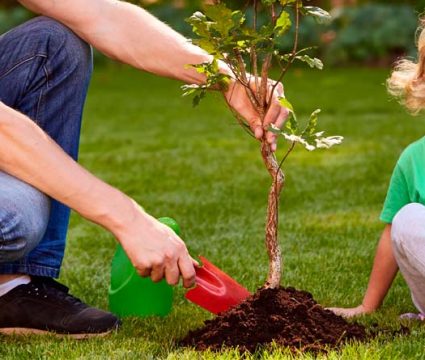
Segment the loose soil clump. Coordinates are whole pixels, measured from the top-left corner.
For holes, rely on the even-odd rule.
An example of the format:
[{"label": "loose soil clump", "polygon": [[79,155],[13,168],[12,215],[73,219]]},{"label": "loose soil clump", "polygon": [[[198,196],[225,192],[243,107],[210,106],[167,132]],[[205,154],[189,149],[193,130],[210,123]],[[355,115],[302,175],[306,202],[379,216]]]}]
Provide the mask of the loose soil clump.
[{"label": "loose soil clump", "polygon": [[349,340],[364,341],[369,337],[364,327],[356,323],[349,323],[343,318],[325,309],[315,301],[310,293],[289,287],[280,289],[268,289],[262,288],[244,302],[211,320],[207,320],[202,328],[192,331],[181,341],[181,345],[193,347],[198,350],[220,350],[224,347],[237,347],[242,351],[254,352],[258,347],[274,342],[279,345],[287,347],[294,351],[326,352],[326,348],[336,348]]}]

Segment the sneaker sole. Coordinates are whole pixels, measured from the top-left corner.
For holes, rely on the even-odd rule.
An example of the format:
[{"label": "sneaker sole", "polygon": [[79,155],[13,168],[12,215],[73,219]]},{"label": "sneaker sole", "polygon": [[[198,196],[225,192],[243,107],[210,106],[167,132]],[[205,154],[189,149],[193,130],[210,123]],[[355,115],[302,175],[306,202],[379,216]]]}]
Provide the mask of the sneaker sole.
[{"label": "sneaker sole", "polygon": [[10,336],[14,336],[14,335],[18,336],[37,335],[52,335],[58,338],[71,338],[77,340],[82,340],[97,337],[103,337],[119,329],[117,328],[109,330],[105,332],[99,333],[93,333],[71,334],[64,334],[48,331],[38,329],[26,328],[0,328],[0,334]]}]

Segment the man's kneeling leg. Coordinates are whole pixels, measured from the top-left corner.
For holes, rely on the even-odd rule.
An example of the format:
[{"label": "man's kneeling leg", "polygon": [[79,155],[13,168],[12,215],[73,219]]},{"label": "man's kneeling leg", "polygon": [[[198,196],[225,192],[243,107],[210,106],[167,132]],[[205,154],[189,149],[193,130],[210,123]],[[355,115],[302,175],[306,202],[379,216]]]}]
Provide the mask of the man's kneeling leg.
[{"label": "man's kneeling leg", "polygon": [[[78,338],[108,333],[119,326],[119,320],[112,314],[88,306],[68,293],[68,288],[54,281],[51,277],[58,277],[63,255],[69,215],[68,208],[16,179],[4,174],[2,177],[19,189],[25,188],[24,193],[9,191],[0,183],[0,282],[8,280],[0,298],[0,333],[42,333],[49,332]],[[0,36],[0,101],[30,117],[72,158],[77,158],[82,111],[91,71],[91,48],[68,28],[54,20],[40,16]],[[17,275],[26,277],[26,281],[14,279]]]},{"label": "man's kneeling leg", "polygon": [[[61,335],[67,335],[78,338],[108,333],[119,326],[119,320],[113,315],[98,309],[89,307],[78,299],[69,294],[66,287],[47,277],[33,276],[26,275],[23,266],[22,273],[0,273],[0,333],[9,334],[47,333],[51,332]],[[0,172],[0,236],[0,263],[6,263],[14,262],[16,266],[9,268],[17,271],[16,263],[22,261],[24,266],[26,256],[42,240],[49,218],[50,201],[47,196],[31,186],[7,174]]]},{"label": "man's kneeling leg", "polygon": [[47,196],[31,186],[1,171],[0,174],[0,263],[5,263],[14,262],[24,258],[41,240],[46,230],[49,218],[50,206],[50,200]]}]

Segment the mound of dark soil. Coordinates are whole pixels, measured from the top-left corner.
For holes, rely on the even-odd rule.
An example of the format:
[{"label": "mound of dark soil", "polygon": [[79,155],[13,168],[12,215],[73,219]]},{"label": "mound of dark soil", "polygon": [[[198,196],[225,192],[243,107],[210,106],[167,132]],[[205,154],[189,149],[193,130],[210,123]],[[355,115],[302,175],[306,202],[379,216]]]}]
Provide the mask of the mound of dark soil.
[{"label": "mound of dark soil", "polygon": [[180,342],[184,346],[189,346],[199,350],[205,350],[209,348],[213,350],[221,350],[223,346],[232,347],[238,347],[242,351],[254,352],[259,346],[274,342],[279,345],[288,347],[294,350],[317,352],[325,351],[325,347],[336,348],[348,340],[354,340],[361,341],[366,340],[368,336],[363,326],[355,323],[349,323],[341,317],[322,307],[315,301],[310,293],[292,288],[266,289],[262,288],[244,302],[226,312],[220,314],[212,320],[205,321],[204,327],[191,332]]}]

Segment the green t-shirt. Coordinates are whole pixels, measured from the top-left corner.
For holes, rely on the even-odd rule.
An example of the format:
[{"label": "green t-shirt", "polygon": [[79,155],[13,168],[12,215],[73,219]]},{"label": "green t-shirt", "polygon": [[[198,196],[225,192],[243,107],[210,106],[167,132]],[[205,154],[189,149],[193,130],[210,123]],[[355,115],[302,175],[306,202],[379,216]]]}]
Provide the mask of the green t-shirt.
[{"label": "green t-shirt", "polygon": [[394,169],[391,179],[386,198],[380,218],[384,222],[390,224],[398,211],[404,206],[410,203],[420,203],[425,205],[425,136],[419,140],[409,145],[402,153]]}]

